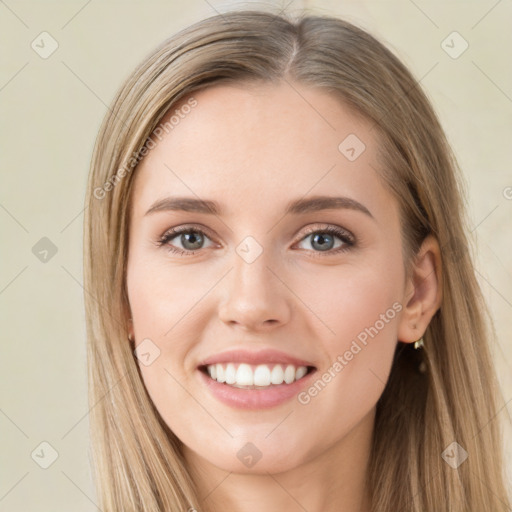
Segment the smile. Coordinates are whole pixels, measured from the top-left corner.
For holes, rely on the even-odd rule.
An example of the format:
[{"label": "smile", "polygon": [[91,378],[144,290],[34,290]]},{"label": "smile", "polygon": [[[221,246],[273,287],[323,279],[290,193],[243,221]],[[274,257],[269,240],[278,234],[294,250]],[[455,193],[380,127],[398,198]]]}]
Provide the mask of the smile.
[{"label": "smile", "polygon": [[224,383],[230,386],[246,389],[258,389],[267,388],[284,384],[290,384],[303,378],[314,367],[298,366],[290,364],[263,364],[253,365],[246,363],[218,363],[201,367],[202,371],[207,373],[212,379],[219,383]]},{"label": "smile", "polygon": [[264,364],[252,365],[245,363],[218,363],[198,367],[198,373],[202,382],[212,396],[222,403],[235,409],[250,410],[258,410],[272,408],[290,401],[308,386],[317,370],[311,366],[297,366],[289,364]]}]

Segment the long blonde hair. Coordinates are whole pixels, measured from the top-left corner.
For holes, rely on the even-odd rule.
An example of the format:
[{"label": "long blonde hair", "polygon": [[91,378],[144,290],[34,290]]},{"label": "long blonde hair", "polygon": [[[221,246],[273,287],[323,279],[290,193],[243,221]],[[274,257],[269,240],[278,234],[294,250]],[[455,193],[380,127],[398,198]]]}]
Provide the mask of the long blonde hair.
[{"label": "long blonde hair", "polygon": [[[408,272],[416,252],[427,233],[436,236],[442,251],[443,303],[426,330],[423,350],[416,351],[409,345],[398,343],[389,381],[378,403],[368,479],[373,511],[455,512],[508,510],[510,503],[505,490],[500,426],[496,418],[502,399],[490,352],[491,322],[476,279],[466,234],[468,227],[463,207],[464,188],[457,165],[433,109],[414,77],[391,52],[366,32],[345,21],[329,17],[303,15],[295,19],[266,12],[236,11],[202,20],[165,41],[142,62],[119,90],[100,129],[93,156],[87,192],[84,234],[84,281],[88,344],[90,423],[94,476],[102,510],[185,511],[190,508],[205,511],[181,452],[181,443],[163,421],[147,394],[128,339],[129,304],[125,287],[130,198],[135,169],[145,144],[169,108],[195,91],[223,82],[294,81],[331,92],[371,122],[379,136],[384,179],[400,205],[404,263]],[[469,454],[467,459],[455,469],[442,455],[454,453],[455,441]],[[427,371],[417,371],[422,361]]]}]

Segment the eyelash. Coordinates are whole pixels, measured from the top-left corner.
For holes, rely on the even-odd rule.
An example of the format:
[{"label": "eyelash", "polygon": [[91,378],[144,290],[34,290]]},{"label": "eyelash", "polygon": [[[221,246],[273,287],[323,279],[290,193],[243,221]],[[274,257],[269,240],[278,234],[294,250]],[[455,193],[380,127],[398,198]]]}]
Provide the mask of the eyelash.
[{"label": "eyelash", "polygon": [[[324,228],[308,228],[304,237],[299,240],[300,243],[309,236],[313,234],[326,234],[334,235],[340,239],[344,244],[340,247],[323,252],[321,251],[308,251],[314,253],[314,257],[321,257],[335,255],[350,250],[356,243],[354,236],[347,231],[334,226],[328,226]],[[162,247],[166,245],[170,253],[182,255],[191,256],[201,251],[203,249],[193,250],[183,250],[169,245],[169,241],[184,233],[195,233],[203,235],[209,238],[208,233],[202,229],[197,227],[185,226],[181,228],[174,228],[164,233],[157,242],[157,247]]]}]

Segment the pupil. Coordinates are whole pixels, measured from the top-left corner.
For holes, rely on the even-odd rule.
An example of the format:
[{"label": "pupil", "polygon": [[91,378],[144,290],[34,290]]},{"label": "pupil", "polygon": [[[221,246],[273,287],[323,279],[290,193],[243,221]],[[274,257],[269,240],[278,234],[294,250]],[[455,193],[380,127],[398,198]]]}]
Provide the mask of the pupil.
[{"label": "pupil", "polygon": [[325,247],[331,244],[327,243],[325,241],[326,239],[329,240],[330,238],[332,243],[332,237],[329,235],[325,236],[320,234],[318,234],[314,236],[313,240],[313,244],[317,243],[318,240],[320,244],[319,248],[323,251],[327,250],[332,247]]},{"label": "pupil", "polygon": [[197,233],[191,232],[193,233],[189,233],[182,235],[185,239],[184,247],[187,247],[186,243],[190,242],[193,246],[195,242],[195,246],[189,248],[193,250],[198,248],[200,247],[197,247],[201,245],[201,235]]}]

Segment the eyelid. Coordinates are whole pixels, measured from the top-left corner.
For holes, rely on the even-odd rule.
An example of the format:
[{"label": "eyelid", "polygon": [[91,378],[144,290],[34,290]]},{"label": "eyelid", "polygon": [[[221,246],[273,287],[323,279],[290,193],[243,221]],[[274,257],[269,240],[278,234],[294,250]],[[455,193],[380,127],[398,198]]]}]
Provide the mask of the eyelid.
[{"label": "eyelid", "polygon": [[170,228],[166,229],[160,238],[162,238],[168,235],[178,235],[184,232],[190,232],[194,231],[206,234],[210,238],[215,238],[215,236],[211,230],[205,226],[201,224],[183,224]]},{"label": "eyelid", "polygon": [[323,223],[312,226],[308,226],[305,232],[299,241],[301,241],[310,234],[320,232],[332,232],[337,236],[341,236],[341,234],[350,240],[350,242],[354,243],[356,242],[356,238],[350,231],[343,227],[331,224]]}]

